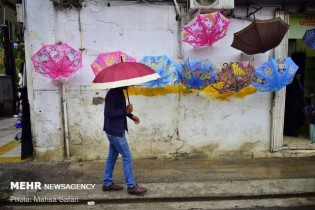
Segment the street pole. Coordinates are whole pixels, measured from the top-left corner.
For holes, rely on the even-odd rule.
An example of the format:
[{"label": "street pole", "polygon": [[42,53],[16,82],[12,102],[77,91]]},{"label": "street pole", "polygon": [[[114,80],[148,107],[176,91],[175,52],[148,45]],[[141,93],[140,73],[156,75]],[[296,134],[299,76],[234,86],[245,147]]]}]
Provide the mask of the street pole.
[{"label": "street pole", "polygon": [[13,112],[14,114],[18,114],[17,105],[18,98],[17,97],[17,93],[16,74],[15,62],[13,48],[13,42],[12,44],[9,38],[9,31],[7,26],[2,27],[2,28],[4,36],[4,41],[5,61],[5,71],[6,75],[10,76],[12,81],[13,102],[12,107],[13,105]]}]

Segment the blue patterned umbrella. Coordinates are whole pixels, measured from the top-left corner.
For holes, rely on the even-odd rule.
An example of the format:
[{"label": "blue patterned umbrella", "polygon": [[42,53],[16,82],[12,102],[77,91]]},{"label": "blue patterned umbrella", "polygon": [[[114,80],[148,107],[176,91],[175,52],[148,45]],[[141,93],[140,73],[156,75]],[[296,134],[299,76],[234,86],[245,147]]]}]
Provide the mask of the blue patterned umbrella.
[{"label": "blue patterned umbrella", "polygon": [[315,29],[309,29],[311,30],[307,30],[304,35],[302,39],[307,45],[308,46],[311,48],[315,49]]},{"label": "blue patterned umbrella", "polygon": [[217,68],[213,65],[212,65],[208,59],[192,58],[188,58],[182,63],[181,67],[178,72],[178,78],[180,82],[190,89],[196,89],[200,90],[214,83],[217,73]]},{"label": "blue patterned umbrella", "polygon": [[251,83],[259,92],[278,91],[284,87],[285,86],[291,83],[296,72],[298,68],[298,67],[293,61],[290,57],[285,57],[287,58],[272,59],[265,63],[254,71],[254,74],[253,79]]},{"label": "blue patterned umbrella", "polygon": [[150,67],[156,71],[161,77],[159,79],[151,81],[145,83],[144,86],[151,87],[163,87],[167,85],[173,85],[177,79],[177,71],[179,64],[173,61],[165,55],[163,56],[145,56],[140,62]]}]

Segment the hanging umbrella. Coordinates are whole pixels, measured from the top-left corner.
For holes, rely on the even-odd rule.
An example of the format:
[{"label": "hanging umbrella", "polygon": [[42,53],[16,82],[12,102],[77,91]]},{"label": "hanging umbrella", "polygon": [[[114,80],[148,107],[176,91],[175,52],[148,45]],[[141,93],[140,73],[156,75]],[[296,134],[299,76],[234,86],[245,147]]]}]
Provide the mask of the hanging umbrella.
[{"label": "hanging umbrella", "polygon": [[[93,81],[92,85],[92,89],[107,89],[128,86],[142,84],[146,82],[160,78],[160,75],[156,73],[153,69],[141,63],[135,62],[121,62],[108,67],[96,75],[95,79]],[[129,95],[128,98],[129,102]]]},{"label": "hanging umbrella", "polygon": [[230,21],[226,18],[219,12],[215,12],[213,13],[203,14],[199,14],[189,23],[183,27],[182,40],[188,43],[197,48],[202,47],[210,46],[217,41],[223,38],[226,34],[228,26]]},{"label": "hanging umbrella", "polygon": [[[67,105],[65,85],[62,79],[68,78],[78,70],[82,67],[82,54],[78,51],[66,44],[53,44],[51,45],[45,45],[36,53],[31,57],[34,67],[36,72],[54,80],[58,80],[61,84],[62,90],[60,95],[62,103],[62,107],[63,115],[65,121],[64,126],[64,130],[67,130],[67,108],[66,110]],[[68,146],[69,144],[69,139],[67,134],[65,134],[65,141]],[[67,156],[70,156],[70,151],[67,145],[66,152]]]},{"label": "hanging umbrella", "polygon": [[157,72],[161,77],[158,79],[151,81],[145,83],[144,85],[148,87],[163,87],[166,85],[173,85],[177,79],[177,74],[178,65],[180,65],[173,61],[165,55],[163,56],[145,56],[140,62],[148,66],[149,66]]},{"label": "hanging umbrella", "polygon": [[278,91],[284,87],[285,86],[291,83],[296,72],[298,68],[298,67],[293,61],[290,57],[285,57],[287,58],[272,59],[265,63],[254,71],[253,79],[251,84],[259,91],[262,92],[274,91]]},{"label": "hanging umbrella", "polygon": [[211,85],[215,89],[221,94],[237,92],[242,89],[250,85],[251,83],[253,72],[255,68],[254,67],[249,61],[242,61],[240,62],[230,62],[229,64],[225,64],[225,66],[218,71],[217,77],[215,83]]},{"label": "hanging umbrella", "polygon": [[54,80],[64,79],[69,77],[79,69],[82,67],[82,57],[81,52],[78,51],[66,44],[53,44],[51,45],[45,45],[36,53],[31,57],[34,67],[36,72]]},{"label": "hanging umbrella", "polygon": [[95,61],[91,64],[92,69],[95,75],[96,75],[101,71],[106,68],[114,64],[122,62],[136,62],[136,59],[132,57],[121,51],[116,51],[112,52],[104,53],[99,54]]},{"label": "hanging umbrella", "polygon": [[276,18],[269,20],[256,20],[248,26],[240,31],[234,34],[234,38],[231,46],[249,55],[257,54],[259,53],[263,53],[278,46],[282,40],[287,31],[288,31],[289,27],[281,18]]},{"label": "hanging umbrella", "polygon": [[313,29],[307,30],[304,35],[302,39],[307,45],[308,46],[311,48],[315,49],[315,28]]},{"label": "hanging umbrella", "polygon": [[215,80],[217,69],[214,65],[212,65],[208,59],[202,60],[204,59],[192,58],[187,58],[182,64],[178,71],[178,76],[179,82],[180,82],[185,85],[188,89],[194,89],[201,90],[213,83]]}]

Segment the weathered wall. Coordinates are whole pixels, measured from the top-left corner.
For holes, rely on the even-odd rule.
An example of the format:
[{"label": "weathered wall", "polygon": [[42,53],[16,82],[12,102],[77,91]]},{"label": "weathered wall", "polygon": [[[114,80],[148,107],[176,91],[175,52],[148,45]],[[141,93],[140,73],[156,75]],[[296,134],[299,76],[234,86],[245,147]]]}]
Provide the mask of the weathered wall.
[{"label": "weathered wall", "polygon": [[[103,124],[103,112],[105,91],[90,90],[90,85],[94,77],[90,65],[95,59],[99,53],[120,50],[140,60],[145,55],[166,55],[177,62],[181,61],[180,44],[178,40],[178,23],[175,19],[175,10],[173,5],[163,5],[131,4],[117,3],[107,7],[105,3],[96,3],[96,1],[86,1],[80,11],[81,24],[79,24],[79,12],[75,9],[60,10],[54,8],[51,1],[34,0],[27,2],[27,22],[26,26],[27,58],[27,68],[33,70],[30,58],[43,44],[52,44],[59,41],[67,43],[76,49],[83,48],[83,67],[66,82],[66,95],[71,158],[77,159],[96,159],[105,158],[108,145],[105,135],[102,130]],[[270,121],[271,93],[256,93],[251,89],[240,94],[221,96],[214,92],[188,93],[183,93],[179,87],[171,87],[164,93],[147,90],[130,89],[130,99],[134,106],[134,114],[140,117],[141,123],[136,125],[129,121],[129,132],[127,136],[135,158],[165,158],[173,156],[193,157],[198,156],[213,156],[239,154],[247,154],[258,151],[268,151],[270,144]],[[64,141],[60,94],[60,87],[49,79],[35,73],[29,73],[31,93],[34,97],[31,102],[32,110],[32,122],[36,156],[38,160],[62,159]],[[228,35],[223,39],[217,42],[211,47],[197,50],[183,43],[184,58],[191,56],[210,59],[218,68],[225,62],[245,60],[250,59],[256,67],[269,59],[269,52],[248,57],[230,46],[233,39],[233,33],[247,26],[250,22],[237,19],[231,19]],[[274,8],[264,8],[256,14],[256,18],[268,19],[274,17]],[[234,12],[238,15],[245,15],[246,9],[239,8]]]},{"label": "weathered wall", "polygon": [[34,144],[34,150],[36,155],[36,159],[44,161],[58,160],[62,160],[64,156],[63,147],[63,125],[61,115],[61,103],[59,85],[46,78],[41,75],[34,73],[34,69],[31,62],[31,56],[38,51],[43,44],[51,44],[56,42],[55,18],[56,12],[51,1],[44,1],[37,0],[33,1],[25,1],[26,11],[25,32],[26,56],[27,80],[29,100],[31,108],[31,119]]}]

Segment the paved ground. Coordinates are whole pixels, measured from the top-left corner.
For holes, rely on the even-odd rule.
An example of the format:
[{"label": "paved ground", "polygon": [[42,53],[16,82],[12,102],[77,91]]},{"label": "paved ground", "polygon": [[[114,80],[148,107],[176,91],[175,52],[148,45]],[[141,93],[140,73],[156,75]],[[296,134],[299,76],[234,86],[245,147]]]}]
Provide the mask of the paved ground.
[{"label": "paved ground", "polygon": [[[165,210],[172,209],[275,209],[315,209],[315,156],[312,150],[300,151],[291,150],[274,153],[270,153],[266,156],[256,157],[249,159],[225,159],[215,160],[203,159],[169,160],[134,160],[134,174],[138,183],[150,190],[145,196],[134,196],[127,194],[126,189],[118,192],[101,192],[101,184],[104,166],[104,161],[72,161],[41,163],[34,161],[20,161],[20,143],[14,139],[16,133],[22,130],[14,128],[15,118],[0,118],[0,197],[1,209],[126,209],[161,209]],[[93,189],[86,190],[60,189],[23,190],[11,189],[11,182],[40,182],[42,186],[49,184],[75,184],[93,184]],[[120,159],[115,169],[114,176],[116,183],[124,185],[124,178]]]},{"label": "paved ground", "polygon": [[0,163],[5,162],[21,162],[21,144],[16,140],[15,139],[16,134],[22,131],[22,129],[20,128],[15,128],[15,122],[16,122],[18,118],[12,117],[6,117],[8,118],[1,117],[0,120]]},{"label": "paved ground", "polygon": [[15,138],[17,134],[22,132],[22,128],[17,128],[16,129],[15,124],[18,119],[17,117],[0,117],[0,163],[11,162],[23,162],[30,161],[33,159],[31,158],[27,158],[23,160],[21,160],[21,143],[15,139]]},{"label": "paved ground", "polygon": [[[212,160],[204,159],[180,160],[134,160],[134,174],[138,182],[143,183],[163,183],[193,181],[228,181],[243,180],[299,178],[315,178],[315,157],[309,157],[299,158],[271,158],[241,159]],[[97,184],[101,183],[101,179],[104,167],[104,161],[91,161],[73,162],[61,162],[39,163],[35,162],[15,163],[4,163],[0,164],[0,186],[13,180],[18,181],[36,181],[52,183],[85,183],[87,182]],[[115,176],[116,182],[123,183],[124,180],[122,170],[121,162],[118,161],[115,170]]]},{"label": "paved ground", "polygon": [[[25,204],[38,205],[38,199],[45,199],[40,205],[52,204],[46,199],[67,199],[67,204],[76,205],[82,205],[86,207],[88,202],[93,201],[98,205],[96,209],[105,205],[121,204],[119,209],[123,209],[124,204],[134,207],[140,205],[139,209],[147,209],[149,204],[156,209],[162,205],[167,209],[186,209],[189,205],[193,210],[196,202],[206,202],[208,206],[210,201],[216,201],[214,205],[220,205],[216,202],[225,200],[230,202],[244,200],[256,200],[269,199],[281,198],[282,206],[289,204],[285,199],[290,199],[297,206],[315,206],[315,157],[287,158],[278,158],[211,160],[198,159],[188,160],[134,160],[134,174],[138,183],[149,189],[147,195],[139,197],[127,194],[126,189],[118,192],[101,192],[101,184],[104,165],[103,161],[97,161],[45,163],[28,162],[20,163],[0,163],[0,200],[8,207],[16,205],[25,199],[31,199]],[[10,190],[10,183],[14,181],[33,182],[41,182],[42,186],[46,184],[94,184],[94,189],[79,190],[67,189],[51,190],[46,189],[36,190]],[[124,185],[124,180],[121,162],[118,162],[114,174],[116,183]],[[234,202],[234,205],[246,206]],[[13,198],[19,201],[9,201]],[[74,203],[68,201],[72,199]]]}]

